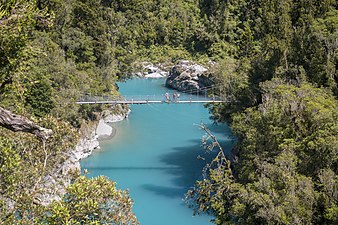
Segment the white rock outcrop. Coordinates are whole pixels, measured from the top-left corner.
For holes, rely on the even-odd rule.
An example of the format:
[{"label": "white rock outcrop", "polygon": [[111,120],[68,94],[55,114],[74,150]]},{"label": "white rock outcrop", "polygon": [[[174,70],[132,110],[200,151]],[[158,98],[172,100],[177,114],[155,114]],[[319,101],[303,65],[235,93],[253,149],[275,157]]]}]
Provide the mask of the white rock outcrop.
[{"label": "white rock outcrop", "polygon": [[113,128],[106,123],[105,122],[103,119],[100,119],[98,125],[96,129],[96,133],[98,137],[107,137],[111,136],[113,132]]},{"label": "white rock outcrop", "polygon": [[45,176],[41,182],[40,187],[45,190],[43,194],[39,195],[38,197],[40,204],[45,205],[49,204],[55,200],[61,200],[61,196],[65,195],[65,188],[70,185],[72,177],[72,173],[76,173],[81,171],[80,160],[85,158],[92,154],[93,151],[100,149],[98,137],[93,130],[92,132],[88,137],[80,139],[78,143],[74,149],[70,150],[67,154],[67,159],[49,175]]},{"label": "white rock outcrop", "polygon": [[111,136],[115,129],[108,125],[107,122],[115,122],[120,121],[128,117],[130,110],[128,107],[124,107],[120,105],[119,106],[115,106],[114,111],[118,114],[112,114],[111,111],[106,111],[100,120],[97,126],[92,128],[88,135],[80,139],[74,149],[69,150],[66,154],[66,160],[62,164],[58,166],[48,175],[43,178],[40,183],[39,187],[44,190],[44,193],[37,196],[37,200],[40,204],[45,205],[49,204],[55,200],[61,200],[61,196],[65,195],[65,188],[71,184],[72,175],[74,172],[76,173],[81,171],[80,162],[83,159],[89,156],[96,150],[100,150],[99,139],[100,137],[104,137]]},{"label": "white rock outcrop", "polygon": [[151,73],[144,76],[146,78],[162,78],[163,77],[160,73],[154,72],[155,73]]},{"label": "white rock outcrop", "polygon": [[164,71],[161,64],[157,65],[153,65],[153,64],[148,62],[145,62],[141,63],[141,68],[142,72],[137,72],[132,75],[139,77],[152,78],[163,78],[168,76],[170,74],[166,71]]},{"label": "white rock outcrop", "polygon": [[167,78],[166,82],[166,86],[177,90],[186,92],[197,93],[205,94],[203,89],[214,85],[210,78],[210,76],[207,72],[207,68],[187,60],[180,60],[176,65],[172,67]]}]

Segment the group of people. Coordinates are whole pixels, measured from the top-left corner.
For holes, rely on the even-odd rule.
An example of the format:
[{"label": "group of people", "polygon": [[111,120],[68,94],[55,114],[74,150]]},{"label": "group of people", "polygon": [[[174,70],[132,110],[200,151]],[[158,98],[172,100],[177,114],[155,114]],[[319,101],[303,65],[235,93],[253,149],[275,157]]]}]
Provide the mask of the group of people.
[{"label": "group of people", "polygon": [[[173,98],[172,102],[177,102],[179,100],[180,94],[175,92],[175,94],[174,92],[172,98]],[[171,102],[170,95],[168,92],[166,93],[165,94],[165,98],[167,103]]]}]

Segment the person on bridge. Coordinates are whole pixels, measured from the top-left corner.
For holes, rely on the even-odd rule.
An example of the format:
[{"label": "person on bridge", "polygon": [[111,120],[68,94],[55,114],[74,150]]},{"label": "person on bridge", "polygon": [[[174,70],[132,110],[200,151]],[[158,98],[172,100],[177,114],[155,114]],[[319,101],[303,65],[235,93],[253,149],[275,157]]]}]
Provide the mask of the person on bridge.
[{"label": "person on bridge", "polygon": [[177,93],[175,91],[173,94],[173,102],[177,102]]},{"label": "person on bridge", "polygon": [[166,93],[165,94],[166,102],[169,103],[170,103],[170,96],[168,92]]}]

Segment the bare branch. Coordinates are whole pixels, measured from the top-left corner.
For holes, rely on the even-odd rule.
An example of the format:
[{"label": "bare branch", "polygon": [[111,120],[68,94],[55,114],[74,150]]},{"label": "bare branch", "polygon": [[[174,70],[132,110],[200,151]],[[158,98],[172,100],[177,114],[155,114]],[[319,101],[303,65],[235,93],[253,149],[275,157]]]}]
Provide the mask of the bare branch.
[{"label": "bare branch", "polygon": [[[209,151],[210,150],[211,151],[215,148],[213,147],[217,147],[219,151],[217,155],[212,161],[211,163],[207,164],[203,170],[205,174],[216,162],[218,168],[226,166],[224,167],[229,171],[231,176],[233,175],[231,168],[231,163],[229,159],[226,156],[221,145],[220,144],[217,139],[206,126],[202,123],[202,124],[197,125],[206,132],[206,136],[203,141],[203,145],[206,145]],[[208,145],[205,141],[211,138],[212,139],[212,143]]]},{"label": "bare branch", "polygon": [[4,127],[12,131],[17,132],[21,131],[22,132],[27,132],[35,135],[41,139],[42,141],[46,141],[48,138],[52,136],[53,132],[51,129],[47,129],[39,126],[35,124],[35,123],[24,117],[19,115],[14,114],[8,110],[4,109],[5,108],[0,107],[0,126]]}]

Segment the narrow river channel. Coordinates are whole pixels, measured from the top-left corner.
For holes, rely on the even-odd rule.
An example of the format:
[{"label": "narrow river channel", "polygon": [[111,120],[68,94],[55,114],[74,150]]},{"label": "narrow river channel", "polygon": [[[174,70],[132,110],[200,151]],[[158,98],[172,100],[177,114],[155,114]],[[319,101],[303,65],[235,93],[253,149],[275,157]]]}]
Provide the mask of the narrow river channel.
[{"label": "narrow river channel", "polygon": [[[207,215],[193,216],[193,210],[186,206],[183,200],[185,192],[194,185],[195,180],[201,178],[201,171],[206,162],[197,157],[210,158],[210,154],[206,153],[201,146],[201,138],[204,133],[196,125],[202,122],[208,126],[221,142],[225,151],[229,151],[233,143],[229,128],[225,125],[214,125],[209,118],[208,110],[201,104],[173,104],[131,105],[132,112],[127,120],[112,124],[117,130],[116,136],[112,140],[101,142],[102,150],[94,154],[81,162],[82,168],[88,169],[90,176],[104,175],[117,182],[118,188],[129,189],[130,194],[134,201],[134,212],[142,225],[211,225],[211,217]],[[157,95],[172,91],[164,87],[164,79],[134,79],[118,84],[123,95]]]}]

